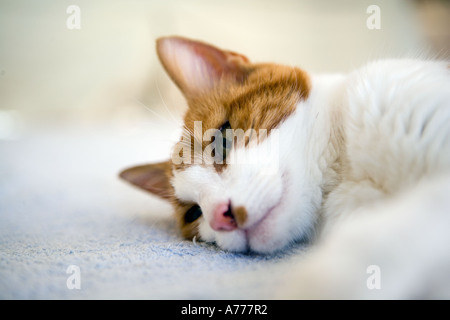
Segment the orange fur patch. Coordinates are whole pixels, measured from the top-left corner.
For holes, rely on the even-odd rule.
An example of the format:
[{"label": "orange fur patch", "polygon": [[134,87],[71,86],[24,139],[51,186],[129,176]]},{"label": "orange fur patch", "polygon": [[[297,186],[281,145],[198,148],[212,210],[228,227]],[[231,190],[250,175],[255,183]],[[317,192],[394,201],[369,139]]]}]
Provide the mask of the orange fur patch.
[{"label": "orange fur patch", "polygon": [[[184,126],[188,132],[194,133],[194,121],[202,121],[202,136],[191,139],[191,164],[195,162],[193,157],[202,155],[194,155],[194,139],[202,143],[202,152],[212,141],[202,141],[203,134],[209,129],[218,129],[228,120],[232,129],[241,129],[245,132],[249,129],[253,129],[257,132],[261,129],[266,129],[269,135],[271,129],[275,128],[285,119],[294,112],[297,104],[300,100],[308,98],[310,83],[307,74],[300,69],[272,64],[263,64],[259,65],[253,65],[246,80],[242,83],[228,82],[221,82],[214,91],[199,95],[188,100],[189,107],[184,119]],[[190,164],[175,165],[175,170],[181,170]],[[226,164],[216,165],[216,170],[221,171]]]},{"label": "orange fur patch", "polygon": [[241,206],[234,208],[232,211],[235,219],[238,226],[242,226],[247,220],[247,211],[244,206]]},{"label": "orange fur patch", "polygon": [[186,213],[194,204],[185,204],[181,202],[175,198],[172,202],[175,212],[176,221],[179,228],[183,237],[187,239],[192,239],[196,236],[198,236],[198,226],[199,220],[189,223],[185,221],[184,217]]},{"label": "orange fur patch", "polygon": [[[244,130],[253,129],[257,132],[261,129],[266,129],[269,135],[271,129],[277,128],[282,122],[294,112],[299,101],[308,97],[310,89],[310,82],[307,74],[300,69],[272,64],[253,65],[248,77],[243,83],[223,82],[212,92],[195,97],[188,100],[189,107],[184,118],[184,125],[188,131],[194,133],[194,121],[202,121],[202,135],[209,129],[218,129],[228,120],[232,129],[240,129]],[[183,216],[189,207],[185,208],[184,204],[175,205],[177,218],[180,223],[180,228],[184,237],[193,238],[197,233],[197,222],[190,224],[185,223]],[[174,170],[182,170],[194,163],[194,157],[199,155],[194,155],[194,139],[191,139],[191,164],[184,164],[174,165]],[[240,226],[246,221],[245,207],[238,210],[235,217]],[[215,164],[214,168],[220,173],[227,165],[225,160],[223,164]],[[202,152],[211,141],[202,141]]]}]

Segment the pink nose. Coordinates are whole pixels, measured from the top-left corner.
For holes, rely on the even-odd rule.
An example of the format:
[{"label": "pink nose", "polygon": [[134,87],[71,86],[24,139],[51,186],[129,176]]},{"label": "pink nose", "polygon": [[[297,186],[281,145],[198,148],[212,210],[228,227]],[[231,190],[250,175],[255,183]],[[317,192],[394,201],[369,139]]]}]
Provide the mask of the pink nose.
[{"label": "pink nose", "polygon": [[230,203],[222,203],[217,205],[213,213],[213,217],[210,223],[211,228],[217,231],[231,231],[237,228],[237,225],[234,216],[233,216]]}]

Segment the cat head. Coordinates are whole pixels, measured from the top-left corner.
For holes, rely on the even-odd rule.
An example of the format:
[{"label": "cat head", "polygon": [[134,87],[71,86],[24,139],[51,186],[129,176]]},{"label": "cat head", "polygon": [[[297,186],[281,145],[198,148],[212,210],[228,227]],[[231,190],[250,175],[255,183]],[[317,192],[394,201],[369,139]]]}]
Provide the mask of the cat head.
[{"label": "cat head", "polygon": [[188,106],[184,119],[183,135],[175,146],[171,158],[165,162],[135,167],[122,171],[121,178],[172,203],[182,236],[216,243],[225,250],[236,251],[273,252],[300,238],[307,237],[314,223],[312,204],[307,178],[299,174],[301,166],[306,166],[297,150],[299,139],[298,104],[308,98],[310,87],[309,76],[301,69],[272,64],[253,64],[244,55],[221,49],[205,43],[180,37],[165,37],[157,40],[157,51],[160,61],[171,78],[185,96]]}]

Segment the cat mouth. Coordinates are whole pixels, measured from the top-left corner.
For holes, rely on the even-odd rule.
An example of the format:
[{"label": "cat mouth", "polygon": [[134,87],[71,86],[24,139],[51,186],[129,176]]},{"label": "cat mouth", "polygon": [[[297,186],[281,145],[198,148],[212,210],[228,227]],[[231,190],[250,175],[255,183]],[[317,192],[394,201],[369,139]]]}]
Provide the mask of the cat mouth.
[{"label": "cat mouth", "polygon": [[[272,241],[270,235],[272,235],[271,228],[275,222],[276,216],[280,214],[280,209],[283,205],[287,196],[286,190],[287,182],[287,174],[283,172],[282,177],[281,195],[276,203],[268,209],[264,215],[254,223],[250,226],[243,228],[245,234],[245,238],[247,245],[248,251],[253,251],[255,244],[255,238],[258,243],[257,247],[259,247],[267,241],[268,242]],[[261,251],[260,249],[255,251]]]},{"label": "cat mouth", "polygon": [[[274,197],[271,205],[266,210],[262,210],[258,212],[253,212],[253,216],[254,220],[249,219],[252,212],[247,212],[247,220],[240,226],[236,221],[236,226],[231,230],[215,230],[211,228],[209,223],[203,224],[209,226],[200,230],[201,237],[206,241],[214,242],[223,249],[235,252],[240,252],[268,254],[284,247],[286,243],[284,234],[282,231],[284,222],[281,216],[289,198],[288,190],[289,182],[288,175],[284,172],[279,177],[277,181],[278,190],[269,189],[268,192],[273,192]],[[267,198],[268,196],[260,195]]]}]

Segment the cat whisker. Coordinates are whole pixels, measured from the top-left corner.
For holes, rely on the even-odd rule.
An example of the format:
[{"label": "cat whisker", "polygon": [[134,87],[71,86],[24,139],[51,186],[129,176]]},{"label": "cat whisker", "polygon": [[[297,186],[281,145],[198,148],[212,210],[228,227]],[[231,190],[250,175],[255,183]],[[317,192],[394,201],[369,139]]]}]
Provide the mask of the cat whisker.
[{"label": "cat whisker", "polygon": [[157,79],[155,79],[155,85],[156,87],[160,98],[163,103],[163,105],[169,114],[175,122],[176,123],[180,126],[183,124],[173,115],[173,114],[169,109],[163,97],[157,81]]},{"label": "cat whisker", "polygon": [[161,120],[167,121],[168,120],[160,115],[160,114],[156,112],[148,106],[146,105],[141,101],[137,99],[133,99],[137,102],[142,106],[148,111],[152,113],[152,114],[156,116]]},{"label": "cat whisker", "polygon": [[183,132],[183,133],[187,133],[191,139],[191,137],[193,138],[195,137],[193,132],[185,125],[184,124],[182,128]]}]

